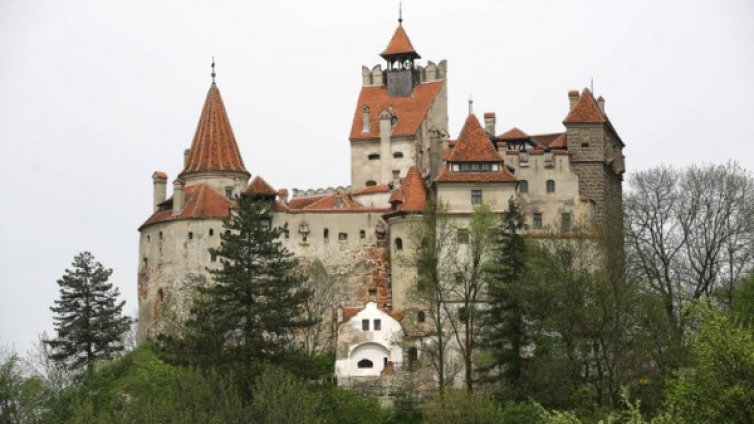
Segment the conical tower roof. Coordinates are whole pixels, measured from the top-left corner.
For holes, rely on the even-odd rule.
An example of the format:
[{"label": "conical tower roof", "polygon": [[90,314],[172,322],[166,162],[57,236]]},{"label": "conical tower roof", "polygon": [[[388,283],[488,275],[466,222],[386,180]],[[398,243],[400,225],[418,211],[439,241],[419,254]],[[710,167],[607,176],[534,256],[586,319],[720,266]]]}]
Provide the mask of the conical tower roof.
[{"label": "conical tower roof", "polygon": [[411,56],[412,58],[416,59],[420,58],[420,56],[413,47],[409,38],[401,24],[399,23],[386,49],[379,55],[386,59],[394,56],[405,55]]},{"label": "conical tower roof", "polygon": [[590,90],[588,88],[584,88],[581,95],[576,103],[565,119],[563,123],[603,123],[607,122],[606,116],[600,109]]},{"label": "conical tower roof", "polygon": [[479,122],[475,115],[469,114],[460,134],[455,146],[448,157],[448,162],[501,162],[502,160],[484,129]]},{"label": "conical tower roof", "polygon": [[228,118],[219,90],[214,82],[213,82],[208,92],[185,167],[179,176],[208,172],[234,172],[246,174],[248,179],[249,173],[245,167]]}]

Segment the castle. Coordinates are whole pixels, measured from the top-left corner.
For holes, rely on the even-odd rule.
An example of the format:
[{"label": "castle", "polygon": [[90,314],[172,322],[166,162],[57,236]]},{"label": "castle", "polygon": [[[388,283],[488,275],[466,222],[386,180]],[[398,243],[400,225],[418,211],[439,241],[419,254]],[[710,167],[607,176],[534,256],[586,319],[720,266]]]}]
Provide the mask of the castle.
[{"label": "castle", "polygon": [[303,262],[323,275],[329,290],[324,312],[337,308],[336,372],[341,377],[379,375],[391,364],[404,363],[404,355],[417,356],[416,348],[409,352],[396,341],[403,333],[401,322],[408,315],[423,322],[424,313],[407,296],[416,279],[416,270],[395,258],[414,249],[410,228],[420,217],[430,195],[434,195],[462,228],[477,205],[488,204],[495,213],[505,211],[511,198],[518,199],[524,208],[527,233],[570,230],[578,221],[602,224],[621,213],[622,175],[624,171],[623,142],[607,117],[603,97],[595,98],[589,90],[569,92],[562,133],[530,134],[517,128],[497,133],[495,113],[484,113],[482,123],[471,111],[456,139],[452,139],[448,127],[447,100],[448,65],[445,60],[423,64],[400,21],[384,52],[380,53],[387,66],[362,67],[362,85],[355,107],[350,135],[351,181],[347,187],[305,190],[275,189],[259,175],[252,178],[244,164],[213,75],[191,147],[184,152],[184,168],[173,182],[172,198],[167,197],[168,176],[159,170],[153,174],[153,212],[140,227],[138,283],[139,321],[137,338],[141,340],[165,327],[168,313],[172,318],[185,316],[191,287],[210,283],[207,269],[219,265],[207,248],[217,247],[233,197],[246,190],[271,197],[275,202],[273,225],[288,225],[281,242]]}]

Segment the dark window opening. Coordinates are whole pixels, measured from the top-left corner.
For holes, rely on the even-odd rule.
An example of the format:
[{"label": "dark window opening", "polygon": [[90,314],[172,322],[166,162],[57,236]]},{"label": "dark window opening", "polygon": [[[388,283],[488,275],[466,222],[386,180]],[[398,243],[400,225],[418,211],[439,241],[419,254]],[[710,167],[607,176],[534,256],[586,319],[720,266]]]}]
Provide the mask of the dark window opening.
[{"label": "dark window opening", "polygon": [[230,230],[226,230],[225,233],[226,238],[228,235],[229,237],[231,233]]},{"label": "dark window opening", "polygon": [[162,240],[163,238],[163,233],[161,232],[159,232],[159,239]]},{"label": "dark window opening", "polygon": [[161,303],[164,299],[164,294],[163,289],[159,289],[157,295],[159,303],[160,301]]},{"label": "dark window opening", "polygon": [[555,181],[553,180],[547,180],[546,185],[546,189],[547,193],[554,193],[555,191]]},{"label": "dark window opening", "polygon": [[209,236],[213,236],[214,234],[214,229],[209,229]]},{"label": "dark window opening", "polygon": [[232,187],[227,187],[226,186],[225,191],[226,198],[231,199],[233,198],[233,191]]},{"label": "dark window opening", "polygon": [[375,288],[369,288],[368,291],[369,296],[376,296],[377,294],[377,289]]},{"label": "dark window opening", "polygon": [[471,190],[471,204],[474,205],[480,205],[482,202],[482,190]]},{"label": "dark window opening", "polygon": [[376,153],[373,153],[368,155],[368,160],[379,160],[380,158],[380,154]]},{"label": "dark window opening", "polygon": [[374,331],[381,331],[381,320],[379,319],[375,319],[373,323],[373,327]]},{"label": "dark window opening", "polygon": [[362,319],[362,331],[369,331],[369,321],[368,319],[364,319],[363,321]]},{"label": "dark window opening", "polygon": [[562,232],[566,232],[571,231],[572,227],[572,215],[569,213],[562,213],[561,218],[561,230]]},{"label": "dark window opening", "polygon": [[396,238],[394,242],[396,252],[397,251],[402,251],[403,249],[403,243],[401,238]]},{"label": "dark window opening", "polygon": [[302,240],[303,242],[307,242],[307,238],[308,234],[304,233],[302,236]]},{"label": "dark window opening", "polygon": [[366,237],[366,231],[364,230],[360,230],[360,237],[361,239],[365,239]]},{"label": "dark window opening", "polygon": [[541,229],[542,227],[542,213],[534,213],[533,216],[533,228],[536,229]]},{"label": "dark window opening", "polygon": [[347,233],[339,233],[338,235],[338,239],[341,241],[343,241],[347,240],[348,236]]},{"label": "dark window opening", "polygon": [[397,159],[405,157],[404,156],[402,152],[396,152],[394,153],[393,154],[393,158]]},{"label": "dark window opening", "polygon": [[145,257],[143,259],[143,269],[145,272],[148,264],[148,259],[149,258]]},{"label": "dark window opening", "polygon": [[147,242],[149,243],[151,239],[150,235],[147,235]]},{"label": "dark window opening", "polygon": [[323,231],[323,238],[326,240],[330,239],[329,238],[329,229],[325,228]]},{"label": "dark window opening", "polygon": [[469,230],[465,228],[460,228],[458,229],[457,230],[457,241],[460,243],[464,243],[464,244],[469,242]]},{"label": "dark window opening", "polygon": [[462,172],[489,172],[493,170],[492,162],[477,163],[479,162],[473,163],[464,162],[459,164],[459,170]]},{"label": "dark window opening", "polygon": [[582,144],[581,142],[581,147],[584,148],[589,148],[589,143],[587,142],[583,142]]},{"label": "dark window opening", "polygon": [[458,309],[458,316],[460,321],[462,322],[466,322],[469,318],[469,312],[467,308],[463,306]]},{"label": "dark window opening", "polygon": [[412,368],[415,366],[418,359],[418,351],[416,347],[410,347],[408,350],[408,363],[410,368]]},{"label": "dark window opening", "polygon": [[193,232],[189,232],[188,235],[188,239],[193,239]]},{"label": "dark window opening", "polygon": [[213,251],[211,252],[210,253],[210,261],[212,262],[216,262],[217,260],[217,253]]},{"label": "dark window opening", "polygon": [[526,180],[522,180],[520,181],[519,182],[519,192],[522,193],[528,193],[528,181]]},{"label": "dark window opening", "polygon": [[373,362],[370,360],[366,359],[362,359],[357,363],[357,367],[361,369],[364,369],[373,368]]},{"label": "dark window opening", "polygon": [[283,231],[284,237],[285,239],[289,239],[290,235],[289,229],[286,227]]},{"label": "dark window opening", "polygon": [[426,316],[425,311],[418,311],[417,314],[417,322],[422,323],[424,323],[426,319]]},{"label": "dark window opening", "polygon": [[370,180],[366,182],[366,186],[369,187],[374,186],[376,185],[376,181],[372,180]]}]

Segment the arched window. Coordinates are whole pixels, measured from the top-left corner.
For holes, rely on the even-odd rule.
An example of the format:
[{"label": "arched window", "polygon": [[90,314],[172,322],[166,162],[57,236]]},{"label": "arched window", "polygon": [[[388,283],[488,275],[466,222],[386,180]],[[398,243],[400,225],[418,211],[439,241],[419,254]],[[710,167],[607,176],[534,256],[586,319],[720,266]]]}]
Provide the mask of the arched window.
[{"label": "arched window", "polygon": [[520,194],[521,193],[528,193],[528,181],[526,180],[520,180],[518,185]]},{"label": "arched window", "polygon": [[369,187],[374,186],[376,185],[376,181],[372,180],[370,180],[366,182],[366,186]]},{"label": "arched window", "polygon": [[371,360],[367,359],[363,359],[359,361],[358,360],[357,366],[358,368],[363,369],[369,368],[373,368],[373,363]]},{"label": "arched window", "polygon": [[397,159],[402,158],[404,156],[402,152],[396,152],[394,153],[393,154],[393,158]]},{"label": "arched window", "polygon": [[368,155],[368,160],[379,160],[380,158],[380,154],[378,153],[373,153]]},{"label": "arched window", "polygon": [[396,238],[394,242],[395,250],[398,251],[402,251],[403,249],[403,243],[401,238]]},{"label": "arched window", "polygon": [[555,184],[554,180],[547,180],[546,185],[546,189],[547,193],[554,193],[555,191]]}]

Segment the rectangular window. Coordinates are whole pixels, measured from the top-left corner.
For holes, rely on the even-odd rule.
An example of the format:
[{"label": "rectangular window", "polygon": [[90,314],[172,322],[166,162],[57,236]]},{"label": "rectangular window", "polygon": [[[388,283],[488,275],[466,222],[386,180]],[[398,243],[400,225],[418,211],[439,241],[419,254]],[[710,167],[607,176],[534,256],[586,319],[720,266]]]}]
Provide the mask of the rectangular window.
[{"label": "rectangular window", "polygon": [[363,321],[362,319],[362,331],[369,331],[369,321],[368,319],[364,319]]},{"label": "rectangular window", "polygon": [[562,213],[561,218],[561,230],[562,232],[566,232],[571,231],[572,227],[572,217],[571,213]]},{"label": "rectangular window", "polygon": [[225,194],[226,198],[231,199],[233,198],[233,188],[231,187],[226,187],[225,190]]},{"label": "rectangular window", "polygon": [[381,320],[379,319],[375,319],[373,323],[373,327],[374,331],[380,331],[381,329]]},{"label": "rectangular window", "polygon": [[339,233],[338,238],[340,241],[344,241],[347,240],[348,236],[347,233]]},{"label": "rectangular window", "polygon": [[547,193],[554,193],[555,191],[555,181],[553,180],[547,180],[546,183],[546,189]]},{"label": "rectangular window", "polygon": [[482,190],[471,190],[471,204],[474,205],[480,205],[482,202]]},{"label": "rectangular window", "polygon": [[459,228],[457,231],[457,239],[458,243],[460,243],[465,244],[469,242],[469,230],[465,228]]},{"label": "rectangular window", "polygon": [[210,255],[210,261],[212,262],[216,262],[217,260],[217,254],[215,252],[211,252]]},{"label": "rectangular window", "polygon": [[360,239],[365,239],[366,237],[366,231],[364,230],[360,230]]},{"label": "rectangular window", "polygon": [[541,229],[542,227],[542,213],[534,213],[533,216],[533,228],[536,229]]},{"label": "rectangular window", "polygon": [[213,229],[209,229],[209,236],[213,236],[214,235],[214,231]]}]

